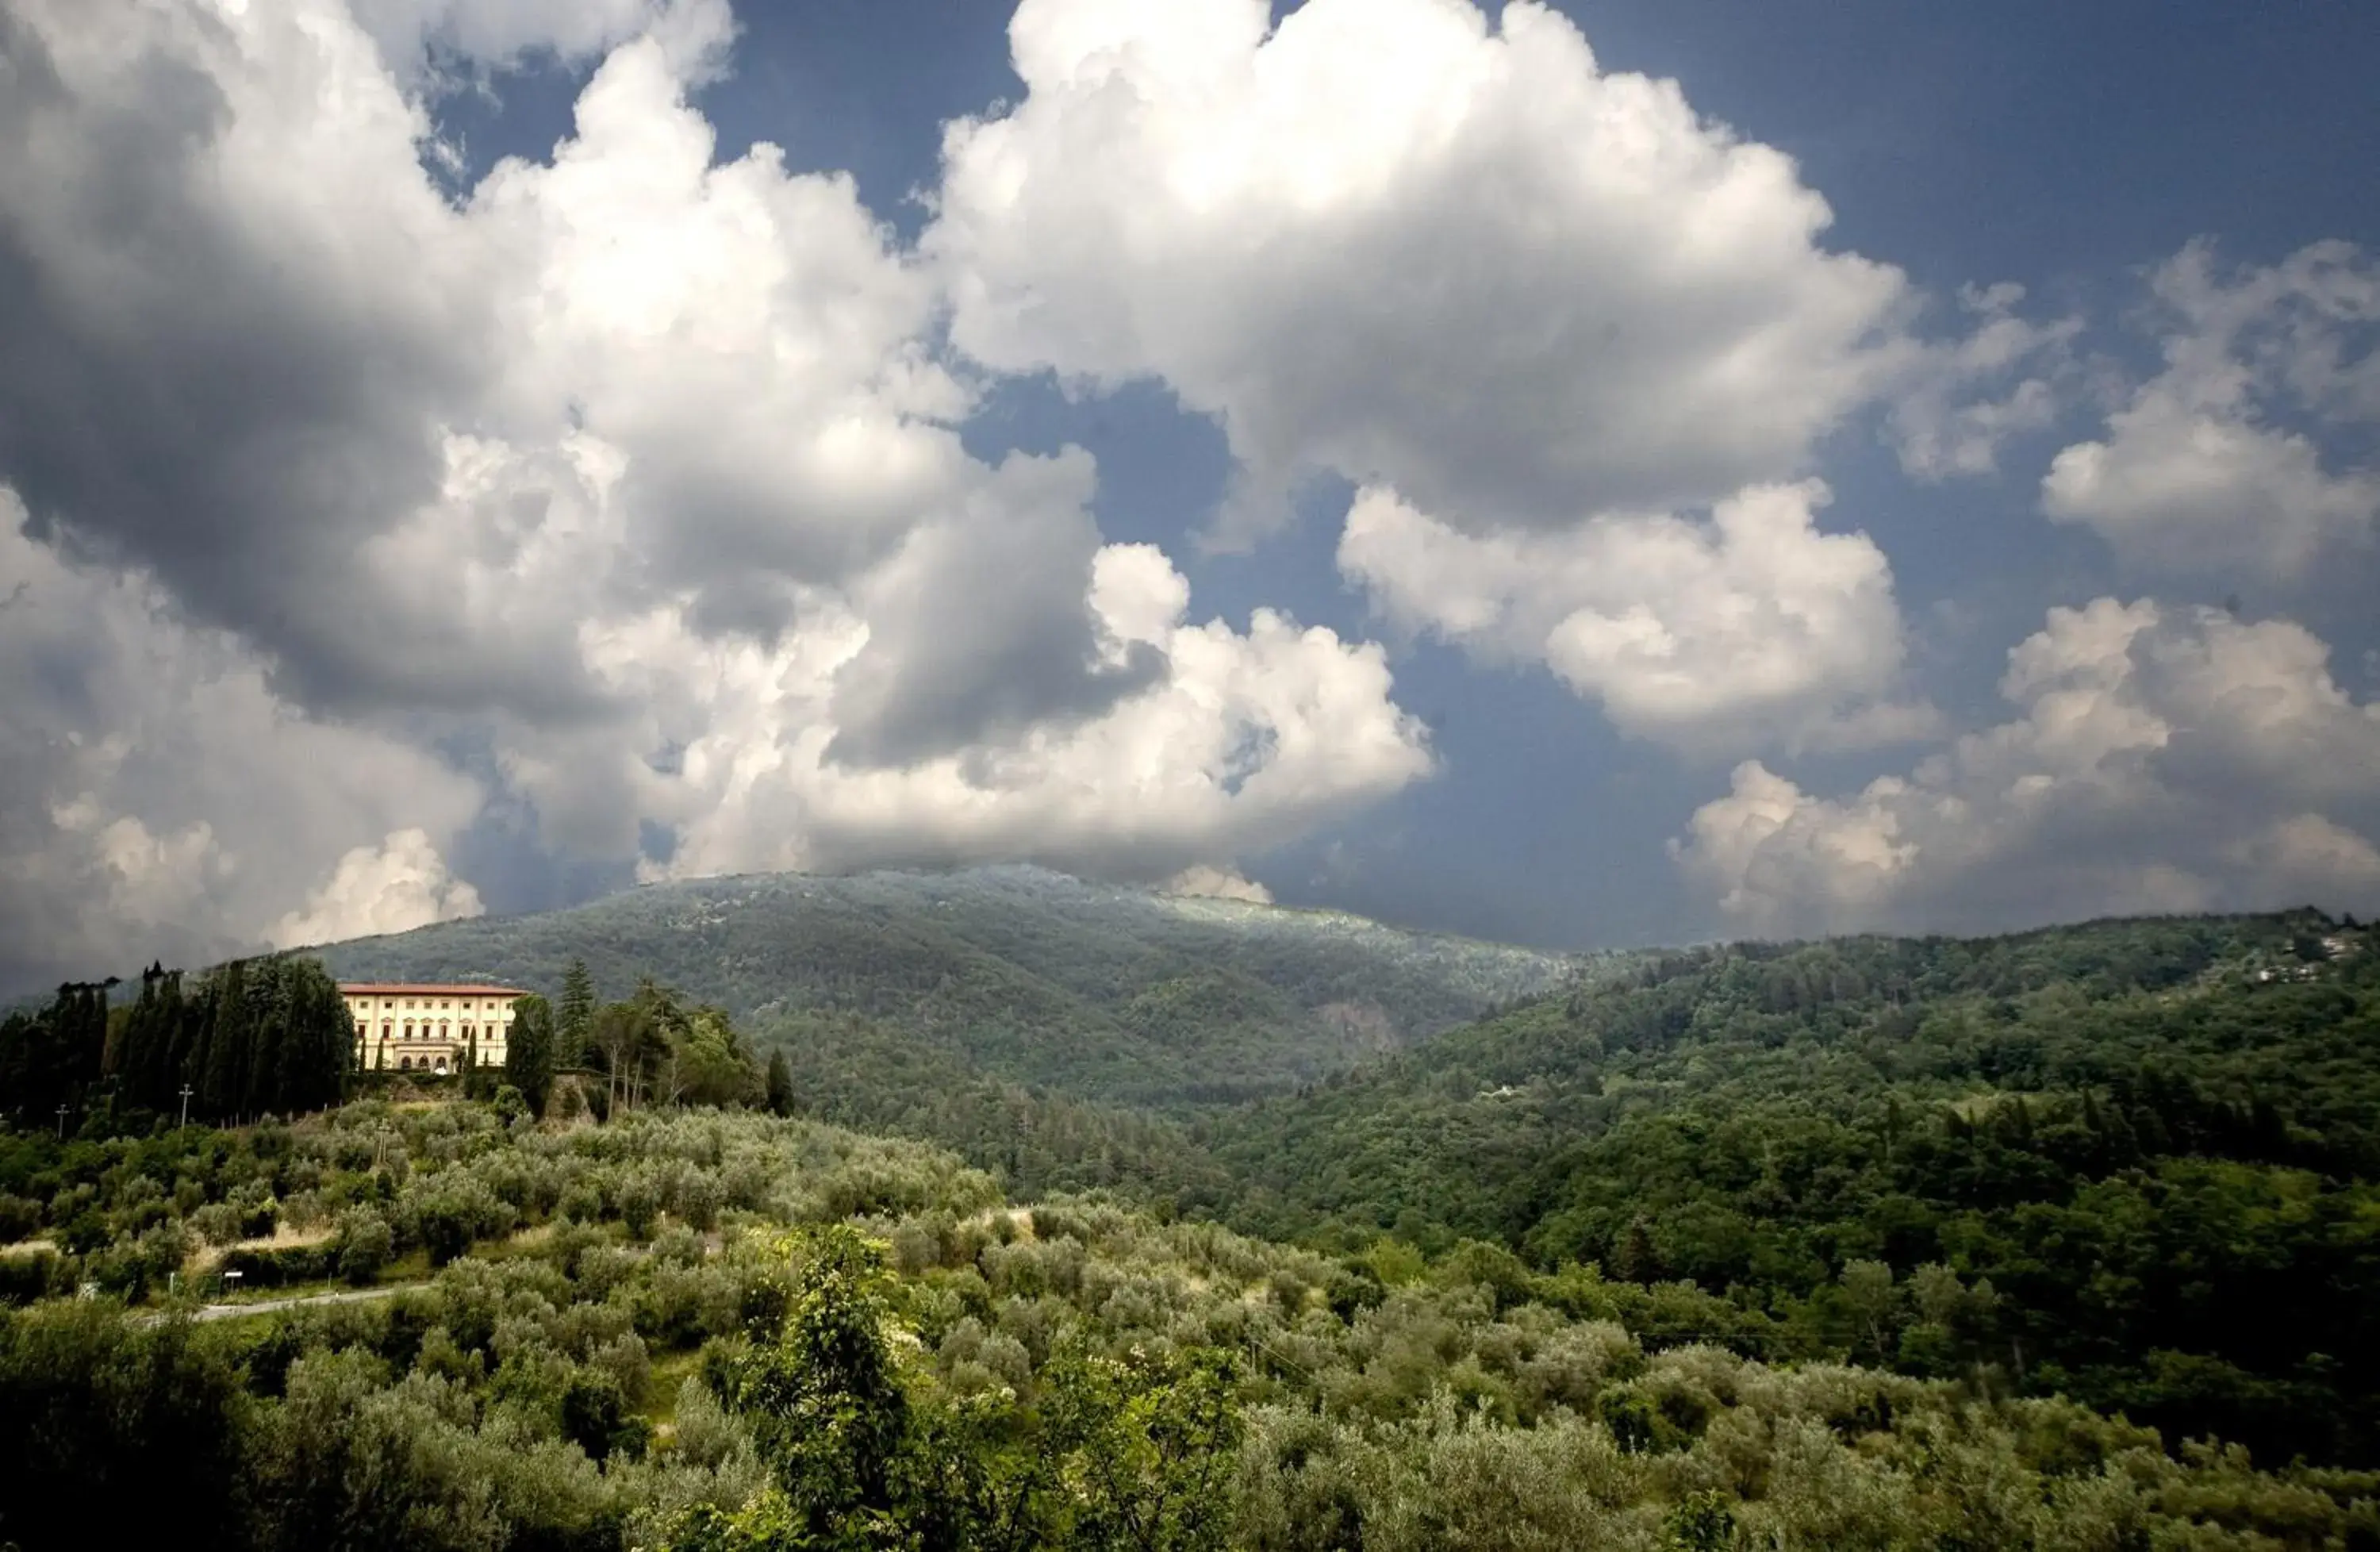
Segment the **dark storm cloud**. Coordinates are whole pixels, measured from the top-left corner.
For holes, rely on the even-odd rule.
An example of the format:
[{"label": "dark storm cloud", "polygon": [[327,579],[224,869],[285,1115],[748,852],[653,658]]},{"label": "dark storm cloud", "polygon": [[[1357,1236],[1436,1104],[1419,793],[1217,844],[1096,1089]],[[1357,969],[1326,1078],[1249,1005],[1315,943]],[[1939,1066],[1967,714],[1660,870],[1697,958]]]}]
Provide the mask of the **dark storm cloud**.
[{"label": "dark storm cloud", "polygon": [[[71,80],[29,15],[0,14],[0,479],[24,497],[33,535],[90,561],[152,571],[196,619],[232,629],[268,653],[279,685],[302,703],[350,711],[394,706],[463,710],[501,701],[531,714],[558,715],[586,699],[551,663],[518,662],[395,613],[359,559],[359,548],[438,493],[442,468],[436,406],[469,402],[485,370],[472,301],[424,278],[401,230],[376,245],[369,229],[397,203],[415,221],[444,219],[427,197],[327,188],[282,231],[230,206],[273,175],[225,149],[235,127],[225,86],[189,60],[152,46],[117,68],[83,62]],[[97,23],[49,16],[52,30]],[[176,19],[201,31],[217,24],[199,15]]]},{"label": "dark storm cloud", "polygon": [[1169,665],[1164,652],[1140,642],[1116,661],[1104,660],[1087,591],[1100,535],[1085,510],[1091,479],[1087,457],[1072,452],[1050,460],[1013,456],[957,520],[922,529],[893,564],[868,608],[868,644],[838,675],[832,710],[839,730],[827,756],[846,765],[909,765],[1038,726],[1063,727],[1090,719],[1163,679]]}]

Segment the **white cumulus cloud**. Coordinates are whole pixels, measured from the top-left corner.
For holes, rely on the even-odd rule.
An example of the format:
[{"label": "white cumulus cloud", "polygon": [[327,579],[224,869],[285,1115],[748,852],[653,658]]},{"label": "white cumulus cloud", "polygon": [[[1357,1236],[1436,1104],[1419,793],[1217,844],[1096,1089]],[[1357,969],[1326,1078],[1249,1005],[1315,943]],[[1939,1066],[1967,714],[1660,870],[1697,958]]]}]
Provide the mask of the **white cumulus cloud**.
[{"label": "white cumulus cloud", "polygon": [[2369,911],[2380,893],[2380,705],[2353,699],[2330,675],[2325,645],[2299,624],[2103,598],[2083,608],[2051,610],[2046,628],[2013,649],[2001,689],[2020,712],[2014,721],[1960,739],[1949,751],[1842,798],[1814,795],[1755,760],[1736,769],[1730,793],[1698,808],[1673,855],[1739,924],[1767,932],[1892,927],[2002,928],[2048,916],[2319,904]]},{"label": "white cumulus cloud", "polygon": [[953,338],[989,365],[1110,383],[1160,378],[1186,406],[1219,418],[1246,475],[1242,515],[1262,520],[1292,480],[1313,469],[1390,486],[1439,519],[1466,528],[1571,524],[1580,513],[1706,505],[1754,482],[1800,474],[1813,443],[1909,364],[1897,327],[1909,297],[1899,271],[1818,246],[1832,215],[1785,155],[1697,115],[1675,83],[1603,68],[1573,24],[1544,5],[1512,3],[1494,22],[1466,0],[1311,0],[1271,28],[1267,0],[1025,0],[1010,28],[1024,97],[1010,112],[949,127],[938,217],[924,241],[953,287]]},{"label": "white cumulus cloud", "polygon": [[2206,244],[2193,244],[2159,269],[2153,281],[2165,367],[2109,416],[2105,437],[2071,444],[2058,455],[2042,483],[2043,507],[2058,521],[2084,525],[2102,535],[2125,563],[2145,572],[2298,577],[2325,553],[2369,545],[2380,510],[2380,467],[2338,465],[2313,434],[2326,426],[2380,426],[2380,357],[2371,349],[2380,317],[2380,268],[2352,245],[2335,241],[2312,245],[2276,265],[2226,273]]},{"label": "white cumulus cloud", "polygon": [[[1258,609],[1245,632],[1184,618],[1188,588],[1154,547],[1109,544],[1092,556],[1085,595],[1105,660],[1122,665],[1140,648],[1160,654],[1169,669],[1091,715],[1028,723],[993,739],[898,764],[865,765],[833,758],[838,675],[868,641],[865,620],[824,602],[802,630],[775,644],[705,640],[660,613],[610,628],[596,650],[634,700],[681,720],[686,735],[670,771],[620,749],[558,737],[515,758],[513,779],[540,803],[605,782],[632,806],[676,828],[676,850],[645,868],[649,878],[772,867],[835,870],[881,865],[1026,859],[1066,869],[1157,881],[1192,867],[1259,852],[1427,774],[1432,762],[1422,728],[1393,704],[1384,653]],[[671,738],[671,726],[658,718],[629,749]]]},{"label": "white cumulus cloud", "polygon": [[406,931],[431,923],[482,915],[484,908],[473,885],[452,877],[443,857],[424,831],[409,829],[391,833],[377,844],[355,847],[341,857],[328,879],[310,893],[303,908],[282,916],[266,933],[267,941],[281,949],[338,941],[353,938]]},{"label": "white cumulus cloud", "polygon": [[1422,513],[1386,489],[1366,489],[1354,503],[1338,552],[1339,565],[1393,622],[1436,634],[1485,659],[1544,663],[1576,693],[1597,699],[1622,730],[1693,751],[1736,750],[1767,743],[1839,746],[1930,734],[1931,712],[1893,699],[1905,652],[1886,557],[1866,535],[1820,533],[1813,515],[1828,494],[1816,481],[1754,489],[1718,503],[1707,521],[1668,515],[1596,517],[1566,532],[1473,536]]}]

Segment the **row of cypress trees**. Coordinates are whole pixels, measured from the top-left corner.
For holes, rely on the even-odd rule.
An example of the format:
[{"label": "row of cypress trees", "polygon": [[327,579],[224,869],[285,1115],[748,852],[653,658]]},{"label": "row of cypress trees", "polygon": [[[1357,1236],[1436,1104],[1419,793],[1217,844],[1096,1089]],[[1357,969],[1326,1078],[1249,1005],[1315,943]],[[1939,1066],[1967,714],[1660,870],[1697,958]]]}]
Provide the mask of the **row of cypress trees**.
[{"label": "row of cypress trees", "polygon": [[60,986],[54,1002],[37,1012],[15,1014],[0,1025],[0,1114],[27,1126],[46,1125],[56,1107],[79,1111],[99,1079],[108,1022],[107,983],[69,983]]},{"label": "row of cypress trees", "polygon": [[121,1103],[159,1111],[178,1110],[183,1086],[188,1086],[191,1116],[214,1121],[268,1113],[295,1114],[339,1102],[352,1061],[353,1025],[336,984],[317,960],[276,957],[227,963],[186,990],[181,974],[153,964],[142,978],[141,991],[108,1049],[105,1070],[115,1077]]},{"label": "row of cypress trees", "polygon": [[45,1010],[14,1017],[0,1028],[0,1113],[36,1126],[60,1104],[78,1111],[110,1092],[117,1108],[180,1116],[186,1097],[190,1119],[216,1122],[270,1113],[292,1114],[333,1105],[342,1098],[352,1061],[353,1026],[336,984],[315,960],[275,957],[230,962],[192,980],[155,964],[143,973],[137,1000],[110,1017],[106,984],[68,984]]}]

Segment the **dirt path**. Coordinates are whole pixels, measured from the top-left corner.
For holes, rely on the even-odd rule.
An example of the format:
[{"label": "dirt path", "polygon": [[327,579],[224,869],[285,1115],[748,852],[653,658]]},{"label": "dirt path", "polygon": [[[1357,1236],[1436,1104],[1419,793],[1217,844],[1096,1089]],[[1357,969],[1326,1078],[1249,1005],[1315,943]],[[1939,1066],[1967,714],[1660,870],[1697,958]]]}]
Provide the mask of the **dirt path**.
[{"label": "dirt path", "polygon": [[359,1303],[390,1297],[423,1283],[408,1282],[363,1289],[336,1291],[273,1299],[202,1305],[193,1313],[192,1318],[200,1323],[248,1316],[276,1313],[306,1305]]},{"label": "dirt path", "polygon": [[[277,1313],[308,1305],[360,1303],[390,1297],[411,1289],[428,1286],[431,1279],[419,1279],[360,1289],[339,1290],[279,1298],[201,1305],[191,1314],[194,1321],[208,1322],[248,1316]],[[705,1256],[717,1255],[723,1247],[722,1236],[714,1231],[702,1237]],[[633,1244],[622,1247],[639,1258],[652,1254],[651,1244]]]}]

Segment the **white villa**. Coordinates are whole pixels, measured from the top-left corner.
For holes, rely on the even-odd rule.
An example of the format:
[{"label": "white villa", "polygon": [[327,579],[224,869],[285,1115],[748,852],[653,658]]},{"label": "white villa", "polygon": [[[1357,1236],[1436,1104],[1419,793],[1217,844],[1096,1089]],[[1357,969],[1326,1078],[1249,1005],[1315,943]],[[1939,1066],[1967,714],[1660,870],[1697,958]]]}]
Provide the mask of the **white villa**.
[{"label": "white villa", "polygon": [[502,1067],[505,1058],[507,1035],[514,1016],[513,1003],[527,993],[518,988],[468,984],[341,983],[340,989],[355,1024],[357,1064],[363,1069],[447,1073],[462,1071],[468,1062],[483,1067]]}]

